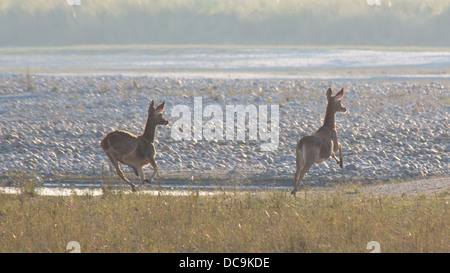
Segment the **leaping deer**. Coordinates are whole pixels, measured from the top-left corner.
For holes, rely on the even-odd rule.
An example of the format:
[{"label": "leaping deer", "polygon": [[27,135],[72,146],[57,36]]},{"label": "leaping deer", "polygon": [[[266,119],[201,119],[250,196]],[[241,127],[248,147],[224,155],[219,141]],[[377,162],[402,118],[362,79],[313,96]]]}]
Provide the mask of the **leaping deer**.
[{"label": "leaping deer", "polygon": [[[341,150],[341,146],[338,142],[337,132],[335,124],[335,116],[336,112],[346,112],[347,108],[340,103],[344,93],[343,87],[335,96],[332,96],[332,91],[330,87],[326,92],[327,100],[327,106],[323,125],[312,135],[303,136],[298,142],[296,148],[296,172],[294,180],[294,188],[291,193],[291,194],[295,195],[299,183],[306,173],[314,163],[322,163],[330,157],[334,158],[341,168],[343,168],[343,159]],[[339,150],[340,159],[338,160],[335,154]]]},{"label": "leaping deer", "polygon": [[[116,169],[118,176],[131,186],[132,191],[136,191],[136,186],[125,177],[118,163],[124,164],[132,168],[141,181],[139,187],[146,183],[150,183],[151,180],[156,174],[159,180],[158,168],[155,159],[156,152],[154,145],[155,134],[157,125],[168,125],[170,122],[163,117],[162,111],[166,102],[163,102],[155,108],[154,103],[152,99],[148,109],[148,116],[144,132],[142,135],[137,136],[126,131],[117,130],[109,133],[105,136],[101,142],[101,146]],[[151,164],[154,170],[150,180],[145,179],[143,168],[149,164]]]}]

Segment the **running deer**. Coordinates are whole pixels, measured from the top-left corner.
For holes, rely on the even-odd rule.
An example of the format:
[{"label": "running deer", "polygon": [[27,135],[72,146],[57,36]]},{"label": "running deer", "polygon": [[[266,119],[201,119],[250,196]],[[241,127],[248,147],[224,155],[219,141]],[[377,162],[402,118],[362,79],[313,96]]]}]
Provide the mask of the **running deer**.
[{"label": "running deer", "polygon": [[[294,188],[291,193],[291,194],[295,195],[299,183],[306,173],[314,163],[322,163],[330,157],[334,158],[341,168],[343,168],[343,161],[341,149],[341,144],[338,143],[337,133],[335,123],[335,116],[336,112],[345,112],[348,110],[342,105],[341,100],[344,94],[343,88],[334,96],[332,96],[332,91],[330,87],[326,92],[327,100],[327,106],[323,126],[318,129],[313,135],[308,135],[301,138],[298,142],[296,148],[296,172],[294,180]],[[338,160],[335,154],[338,150],[341,158]]]},{"label": "running deer", "polygon": [[[157,125],[168,125],[170,122],[163,117],[162,113],[165,103],[165,101],[155,108],[154,103],[152,99],[148,109],[148,116],[145,128],[143,134],[138,136],[125,131],[118,130],[108,133],[101,142],[101,146],[116,169],[118,176],[131,186],[132,191],[136,191],[136,186],[125,177],[119,165],[119,162],[132,168],[141,181],[139,187],[146,183],[150,183],[152,179],[156,174],[159,180],[158,168],[155,159],[156,152],[154,145],[155,134]],[[150,180],[145,179],[143,168],[149,164],[151,164],[154,170]]]}]

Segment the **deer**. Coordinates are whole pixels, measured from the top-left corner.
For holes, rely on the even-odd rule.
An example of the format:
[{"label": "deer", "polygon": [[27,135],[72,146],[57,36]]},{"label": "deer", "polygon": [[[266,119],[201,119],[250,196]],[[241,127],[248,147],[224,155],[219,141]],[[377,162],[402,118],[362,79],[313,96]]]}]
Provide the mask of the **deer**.
[{"label": "deer", "polygon": [[[136,176],[140,178],[141,183],[138,187],[142,186],[146,183],[150,183],[155,175],[156,174],[159,181],[159,176],[158,167],[155,160],[156,152],[154,144],[156,129],[157,125],[168,125],[169,121],[162,115],[163,108],[164,110],[165,101],[155,108],[155,104],[153,100],[149,103],[148,116],[144,131],[142,135],[137,136],[129,132],[121,130],[116,130],[109,133],[101,140],[101,147],[108,157],[110,161],[114,166],[119,177],[127,183],[135,193],[136,187],[130,180],[125,177],[119,164],[119,162],[132,168]],[[143,168],[149,164],[153,166],[153,173],[149,180],[145,178]]]},{"label": "deer", "polygon": [[[334,96],[332,96],[332,89],[328,88],[326,92],[327,102],[326,110],[323,124],[314,134],[304,136],[297,142],[296,149],[296,171],[294,179],[294,187],[291,193],[294,197],[298,189],[298,185],[313,164],[317,163],[321,163],[332,157],[341,168],[343,168],[342,146],[338,142],[338,137],[336,127],[336,112],[347,112],[347,108],[343,106],[341,100],[344,94],[344,90],[343,88]],[[337,159],[335,153],[339,150],[339,159]]]}]

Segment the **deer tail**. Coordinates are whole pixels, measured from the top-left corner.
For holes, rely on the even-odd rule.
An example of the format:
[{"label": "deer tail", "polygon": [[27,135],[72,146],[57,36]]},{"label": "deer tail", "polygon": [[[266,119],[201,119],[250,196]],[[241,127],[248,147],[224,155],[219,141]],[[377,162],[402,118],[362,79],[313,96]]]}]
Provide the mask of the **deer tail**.
[{"label": "deer tail", "polygon": [[304,141],[306,139],[302,138],[298,141],[296,148],[298,154],[302,149],[302,145],[303,147]]},{"label": "deer tail", "polygon": [[107,137],[106,137],[102,139],[101,143],[101,147],[105,152],[109,150],[109,142]]}]

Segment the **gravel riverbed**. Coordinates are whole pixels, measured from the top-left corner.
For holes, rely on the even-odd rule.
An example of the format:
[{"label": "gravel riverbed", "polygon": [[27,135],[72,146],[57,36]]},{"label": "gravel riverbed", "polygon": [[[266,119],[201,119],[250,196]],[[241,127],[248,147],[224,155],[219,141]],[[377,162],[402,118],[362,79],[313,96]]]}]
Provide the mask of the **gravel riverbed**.
[{"label": "gravel riverbed", "polygon": [[[101,175],[102,169],[109,174],[109,162],[100,147],[100,142],[106,133],[119,129],[141,135],[147,116],[148,101],[153,100],[158,104],[166,100],[164,115],[170,122],[170,126],[158,126],[155,144],[157,152],[156,160],[163,180],[165,172],[187,172],[200,177],[203,172],[226,172],[230,175],[244,173],[267,178],[293,178],[295,171],[295,145],[301,136],[313,133],[322,125],[326,101],[325,91],[329,86],[336,92],[343,87],[345,91],[343,102],[350,112],[344,114],[338,113],[336,118],[339,140],[343,148],[344,168],[340,169],[333,159],[313,166],[305,178],[305,182],[312,185],[337,182],[358,181],[365,183],[403,179],[445,177],[449,176],[450,132],[450,83],[445,80],[302,80],[288,79],[176,78],[141,76],[36,75],[0,74],[0,174],[5,176],[17,172],[34,173],[41,181],[59,181],[66,175]],[[207,105],[218,105],[225,113],[226,105],[246,105],[264,106],[277,105],[279,109],[279,145],[275,151],[264,151],[260,148],[263,140],[235,140],[177,140],[172,136],[171,127],[180,117],[172,115],[172,108],[178,105],[186,105],[193,111],[195,97],[202,97],[203,111]],[[138,179],[132,176],[128,167],[123,167],[130,178]],[[146,167],[146,174],[152,173],[151,167]],[[212,118],[204,116],[203,123]]]}]

